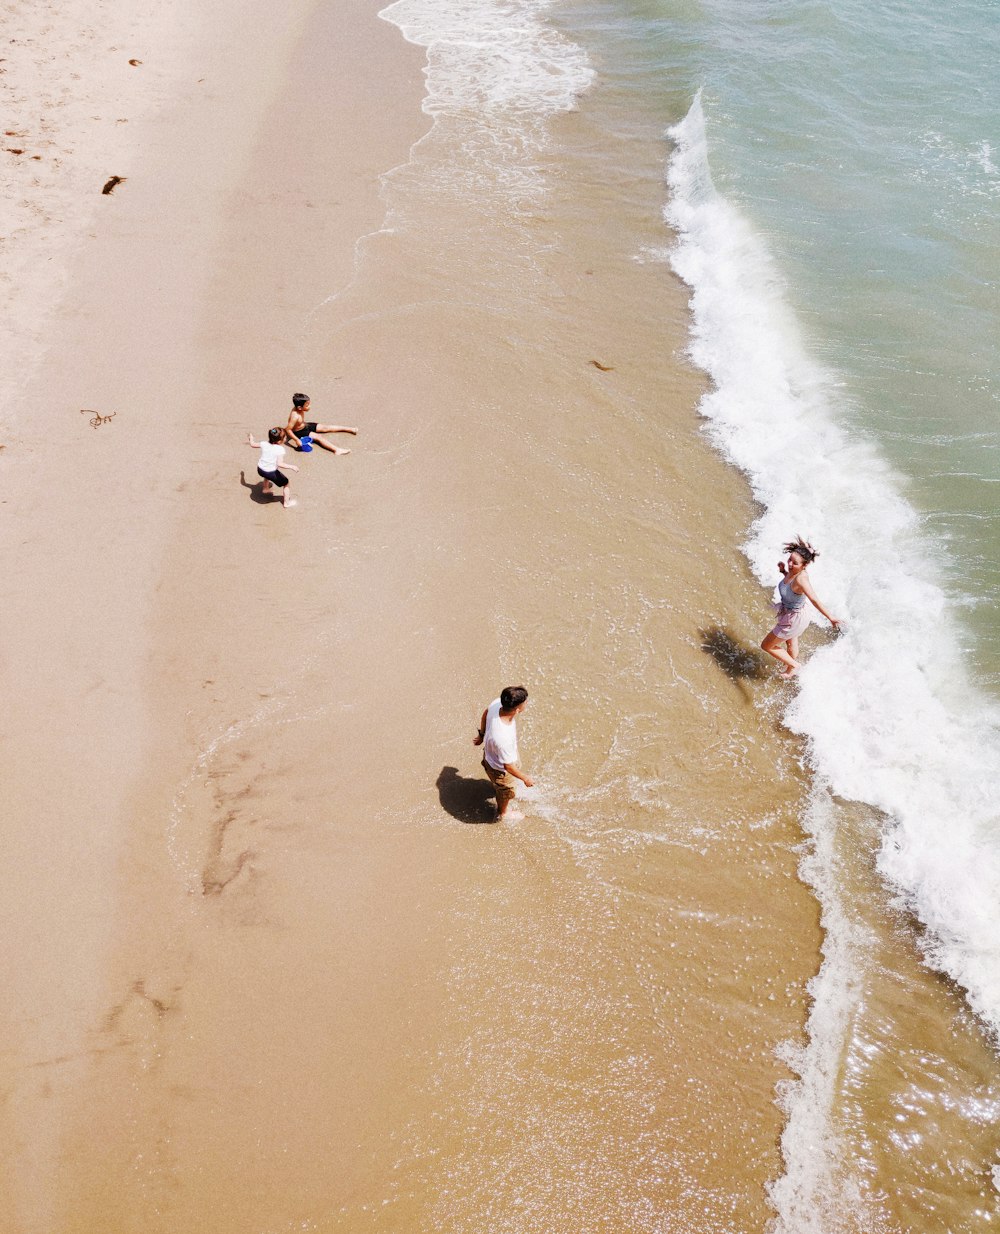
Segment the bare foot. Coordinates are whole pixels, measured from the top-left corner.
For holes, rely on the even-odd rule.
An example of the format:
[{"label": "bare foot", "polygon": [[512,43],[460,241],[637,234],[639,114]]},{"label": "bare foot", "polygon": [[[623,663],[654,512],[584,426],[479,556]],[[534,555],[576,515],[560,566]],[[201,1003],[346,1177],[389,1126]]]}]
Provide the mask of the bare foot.
[{"label": "bare foot", "polygon": [[504,820],[511,821],[520,821],[524,819],[525,815],[520,811],[514,808],[509,808],[502,814],[498,815],[498,821]]},{"label": "bare foot", "polygon": [[348,454],[352,451],[348,448],[336,448],[335,446],[334,451],[335,454]]},{"label": "bare foot", "polygon": [[797,674],[799,666],[797,665],[790,665],[784,669],[781,675],[786,678],[794,677]]}]

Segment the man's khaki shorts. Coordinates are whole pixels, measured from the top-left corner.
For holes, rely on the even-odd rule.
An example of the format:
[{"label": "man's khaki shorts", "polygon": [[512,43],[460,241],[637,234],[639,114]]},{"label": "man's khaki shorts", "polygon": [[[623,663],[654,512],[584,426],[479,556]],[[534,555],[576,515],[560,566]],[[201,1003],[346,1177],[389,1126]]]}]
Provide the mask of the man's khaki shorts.
[{"label": "man's khaki shorts", "polygon": [[514,778],[505,771],[497,771],[483,758],[482,765],[488,777],[494,786],[497,800],[498,811],[515,797]]}]

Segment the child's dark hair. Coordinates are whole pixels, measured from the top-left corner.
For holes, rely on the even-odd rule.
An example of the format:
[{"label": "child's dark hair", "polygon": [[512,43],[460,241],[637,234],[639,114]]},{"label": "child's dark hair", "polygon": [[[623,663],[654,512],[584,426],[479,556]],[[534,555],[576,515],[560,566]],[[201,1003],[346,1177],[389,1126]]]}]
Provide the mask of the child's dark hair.
[{"label": "child's dark hair", "polygon": [[310,401],[309,395],[298,392],[293,394],[292,398],[293,406],[300,408]]},{"label": "child's dark hair", "polygon": [[271,444],[278,444],[283,440],[284,430],[279,427],[272,427],[268,432],[268,439]]},{"label": "child's dark hair", "polygon": [[795,553],[803,559],[804,564],[808,565],[820,555],[812,546],[800,536],[795,541],[784,544],[784,551],[788,554]]},{"label": "child's dark hair", "polygon": [[506,687],[501,691],[500,698],[501,706],[506,712],[519,706],[527,700],[528,696],[527,690],[522,686],[514,686],[510,687]]}]

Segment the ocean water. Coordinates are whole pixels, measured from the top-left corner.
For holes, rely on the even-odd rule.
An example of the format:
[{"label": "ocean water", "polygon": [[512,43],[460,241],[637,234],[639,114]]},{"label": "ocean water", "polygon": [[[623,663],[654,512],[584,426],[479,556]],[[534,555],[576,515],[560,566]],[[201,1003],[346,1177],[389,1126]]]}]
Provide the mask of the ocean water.
[{"label": "ocean water", "polygon": [[[615,9],[596,6],[560,20],[578,30],[596,60],[601,39],[620,88],[642,108],[677,112],[668,128],[666,220],[678,234],[667,259],[691,290],[691,357],[713,380],[700,408],[712,443],[746,474],[764,510],[746,535],[744,549],[761,583],[771,586],[780,543],[798,530],[824,550],[815,579],[829,607],[849,623],[846,636],[814,658],[784,721],[806,739],[815,780],[814,806],[804,824],[817,846],[806,871],[826,909],[827,962],[815,989],[812,1050],[785,1144],[790,1175],[775,1192],[787,1228],[827,1228],[815,1202],[822,1188],[801,1178],[824,1156],[815,1119],[831,1098],[806,1089],[846,1051],[852,968],[864,963],[847,942],[856,924],[832,855],[844,831],[836,799],[866,803],[879,813],[878,865],[886,895],[927,927],[917,943],[924,961],[956,981],[990,1037],[1000,1038],[1000,629],[1000,424],[996,316],[1000,283],[997,52],[1000,46],[997,6],[963,3],[939,9],[917,4],[657,3]],[[996,1120],[995,1097],[983,1111]]]},{"label": "ocean water", "polygon": [[[774,1095],[784,1115],[783,1170],[769,1185],[775,1231],[907,1230],[924,1210],[927,1230],[983,1229],[996,1217],[1000,1088],[996,1056],[958,1040],[1000,1041],[1000,633],[994,615],[1000,591],[1000,436],[995,311],[999,273],[1000,161],[997,6],[837,3],[547,0],[400,0],[382,14],[428,51],[426,112],[437,121],[412,162],[389,177],[389,227],[400,225],[399,202],[421,195],[475,211],[505,235],[493,268],[489,229],[476,259],[479,303],[552,294],[536,247],[510,245],[509,234],[544,217],[561,116],[601,99],[600,158],[625,185],[637,146],[659,149],[664,193],[651,229],[660,237],[632,259],[680,276],[690,291],[689,357],[710,379],[698,410],[707,440],[748,479],[760,516],[738,530],[738,543],[767,598],[783,542],[801,532],[822,551],[812,577],[828,608],[846,621],[846,634],[814,651],[780,719],[802,739],[812,788],[800,825],[809,842],[800,873],[819,901],[826,936],[804,1043],[785,1052],[797,1079]],[[935,1022],[918,1023],[921,986],[903,974],[909,958],[955,996]],[[923,1173],[937,1161],[949,1178],[926,1188]],[[588,862],[600,864],[600,830],[588,839]],[[611,193],[605,204],[610,226],[620,205]],[[655,801],[656,793],[631,783],[629,793]]]},{"label": "ocean water", "polygon": [[957,39],[954,12],[938,27],[899,5],[892,28],[908,32],[906,53],[894,58],[890,33],[862,6],[842,5],[813,23],[785,6],[761,6],[756,27],[743,10],[736,29],[728,9],[715,14],[713,44],[721,49],[685,118],[672,128],[667,217],[681,235],[670,262],[692,288],[693,356],[716,385],[701,405],[713,440],[748,476],[766,511],[749,533],[746,549],[761,581],[769,581],[783,531],[796,526],[828,551],[822,578],[828,600],[848,619],[850,634],[812,667],[787,720],[809,738],[815,767],[837,794],[874,805],[887,816],[881,867],[933,932],[927,954],[967,988],[972,1005],[994,1031],[1000,1030],[1000,968],[995,911],[1000,884],[999,751],[996,702],[998,510],[997,359],[989,290],[997,286],[998,265],[987,258],[983,240],[998,226],[997,175],[989,156],[990,98],[970,70],[970,41],[985,55],[996,32],[987,26],[979,41]]}]

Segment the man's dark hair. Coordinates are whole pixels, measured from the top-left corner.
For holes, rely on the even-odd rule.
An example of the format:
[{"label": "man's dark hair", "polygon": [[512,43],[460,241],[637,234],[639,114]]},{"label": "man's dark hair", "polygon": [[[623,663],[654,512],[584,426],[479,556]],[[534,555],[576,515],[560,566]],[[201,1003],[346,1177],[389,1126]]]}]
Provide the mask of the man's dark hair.
[{"label": "man's dark hair", "polygon": [[278,444],[283,440],[284,434],[284,430],[279,427],[272,427],[268,432],[268,439],[271,444]]},{"label": "man's dark hair", "polygon": [[293,406],[300,408],[310,401],[310,399],[308,395],[301,393],[294,393],[292,397]]},{"label": "man's dark hair", "polygon": [[522,686],[511,686],[505,688],[501,691],[500,698],[501,706],[506,712],[519,706],[527,700],[528,696],[527,690]]}]

